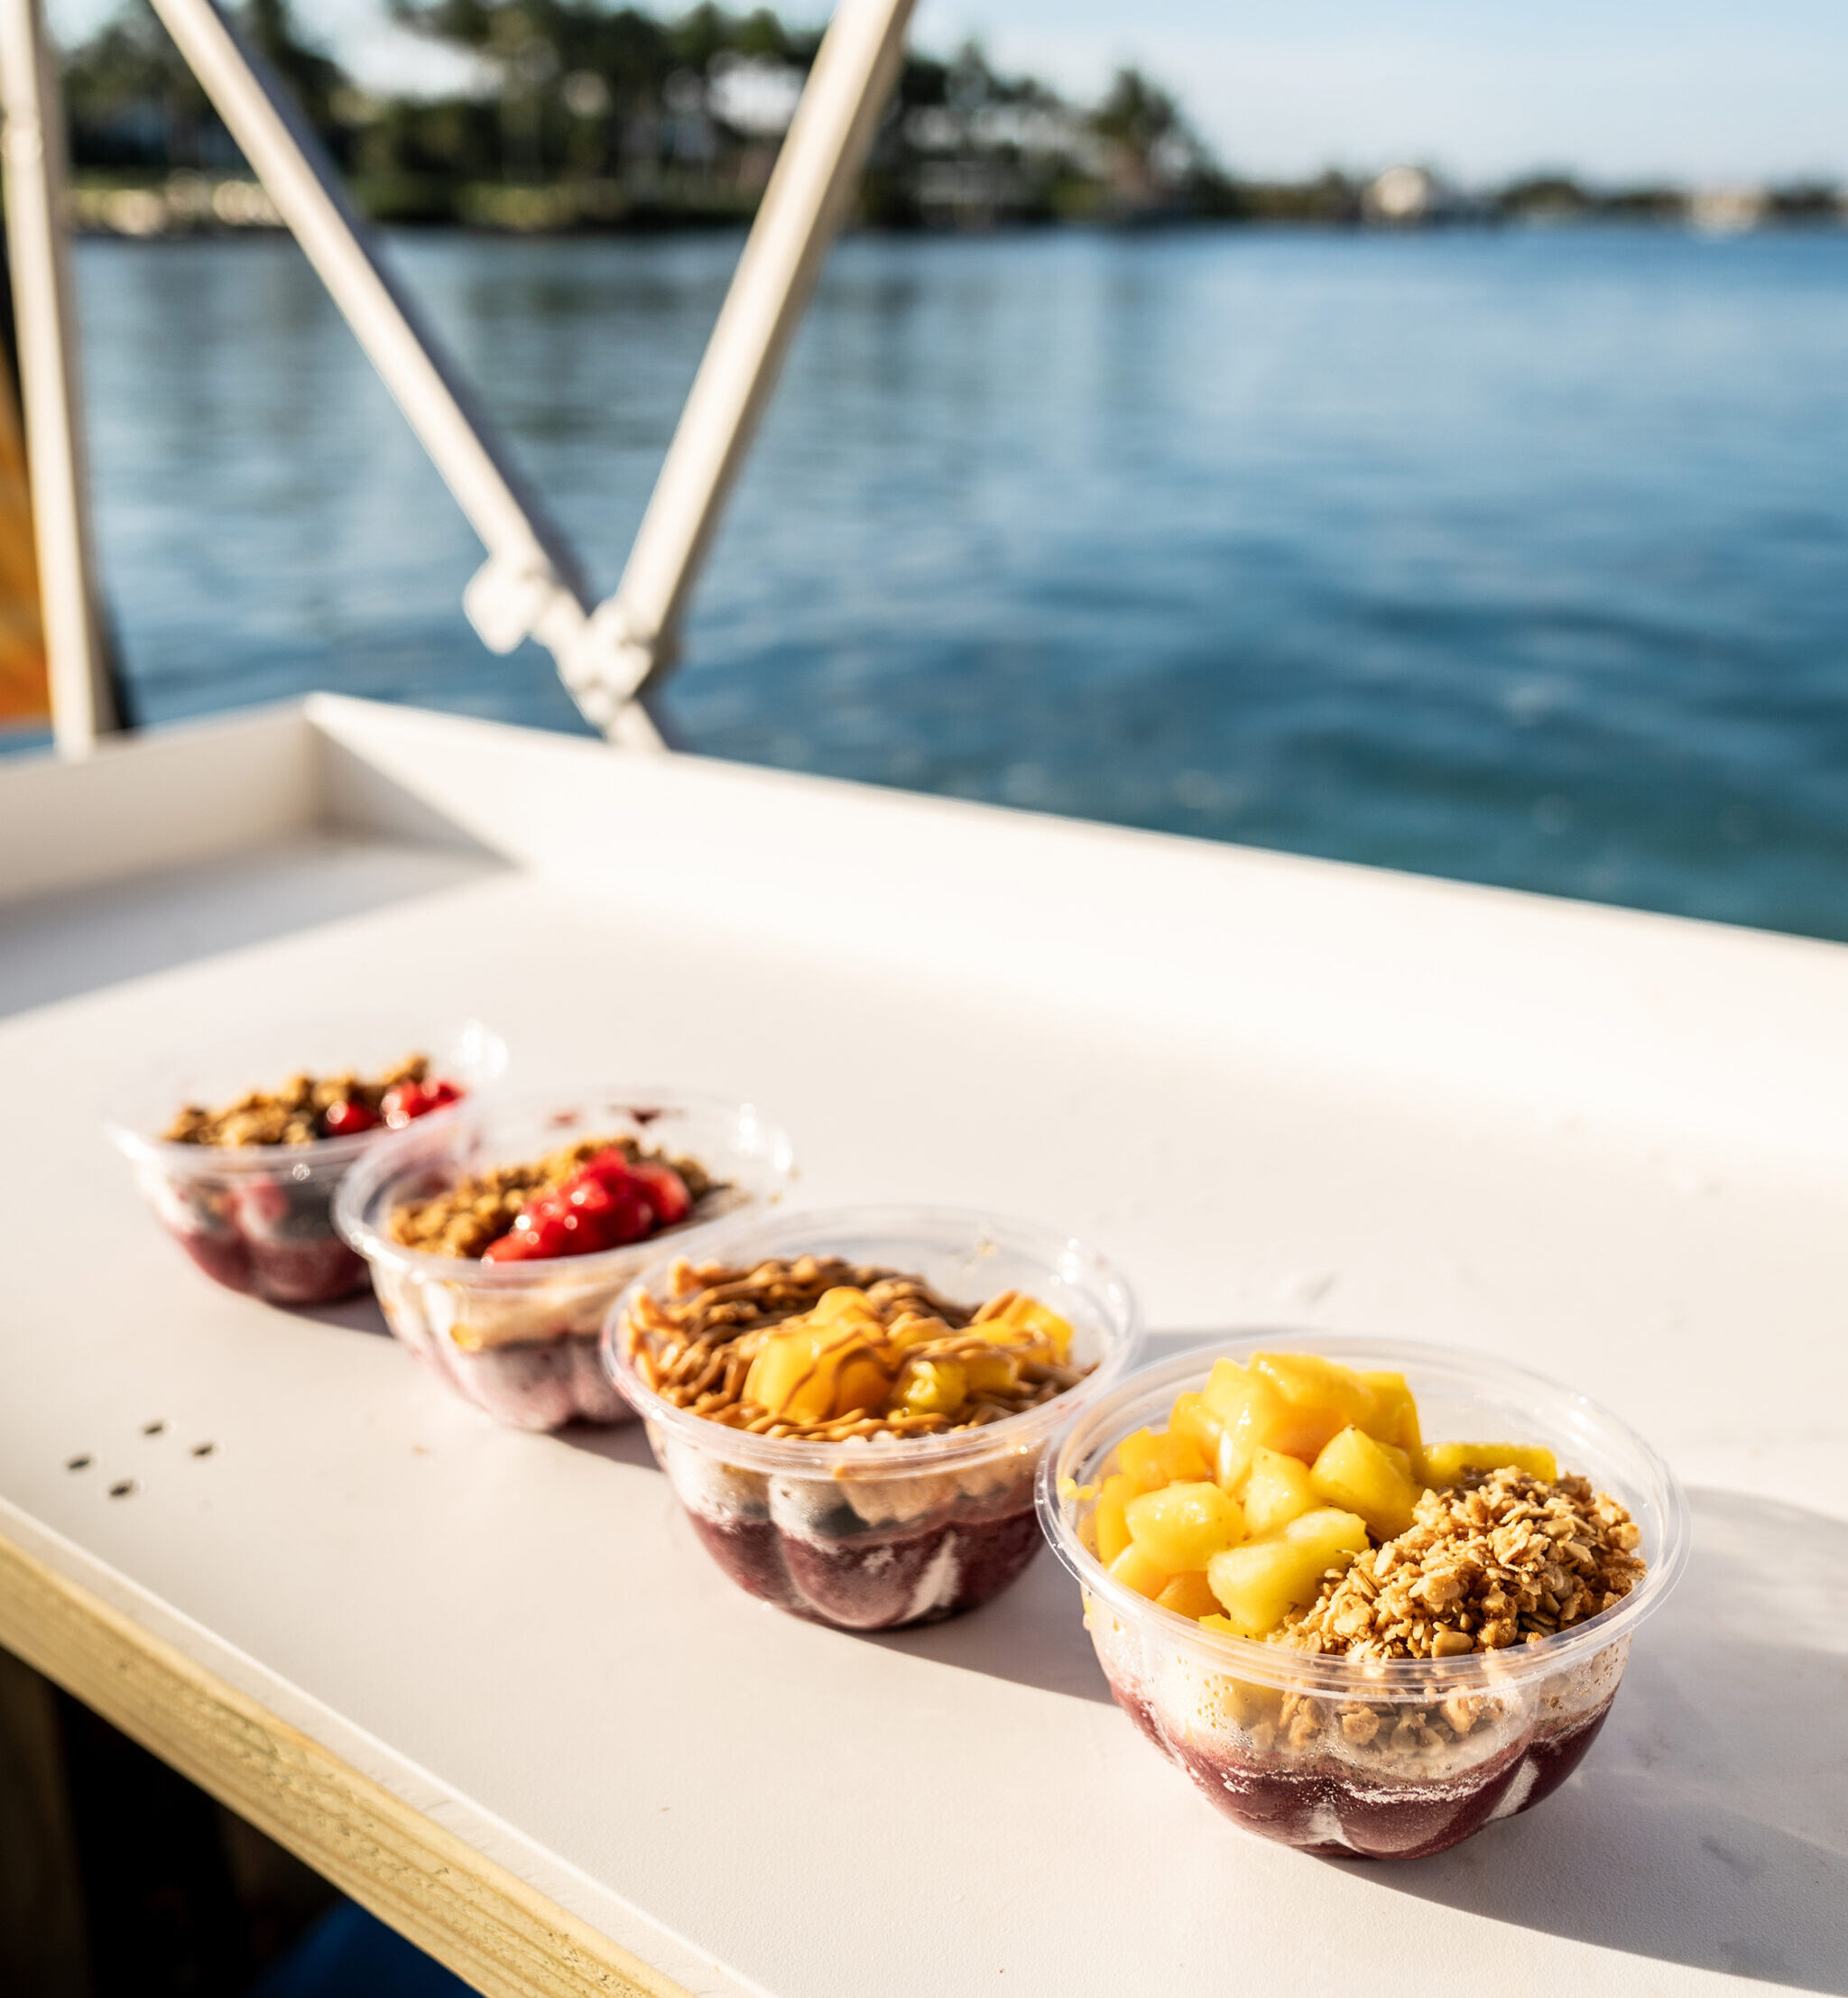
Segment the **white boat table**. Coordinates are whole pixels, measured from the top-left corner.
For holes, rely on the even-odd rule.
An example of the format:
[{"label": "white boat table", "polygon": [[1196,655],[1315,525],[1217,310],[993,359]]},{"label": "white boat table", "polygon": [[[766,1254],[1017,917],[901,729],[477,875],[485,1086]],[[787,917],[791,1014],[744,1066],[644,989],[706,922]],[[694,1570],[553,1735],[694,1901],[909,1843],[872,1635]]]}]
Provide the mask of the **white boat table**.
[{"label": "white boat table", "polygon": [[[1086,1993],[1848,1991],[1848,949],[892,793],[320,698],[0,773],[1,1188],[14,1242],[0,1303],[0,1639],[488,1993]],[[1662,1448],[1691,1492],[1695,1553],[1679,1591],[1640,1634],[1612,1719],[1579,1772],[1545,1806],[1421,1863],[1326,1863],[1245,1836],[1218,1817],[1109,1702],[1068,1578],[1044,1555],[1013,1590],[963,1621],[874,1640],[810,1626],[753,1603],[717,1571],[678,1512],[638,1427],[541,1438],[494,1428],[387,1337],[371,1302],[293,1314],[213,1287],[158,1230],[97,1124],[111,1080],[157,1049],[319,1008],[484,1017],[506,1033],[522,1077],[673,1081],[752,1097],[791,1127],[807,1203],[918,1198],[1022,1214],[1095,1240],[1137,1284],[1160,1351],[1237,1327],[1291,1325],[1409,1334],[1512,1355],[1604,1400]]]}]

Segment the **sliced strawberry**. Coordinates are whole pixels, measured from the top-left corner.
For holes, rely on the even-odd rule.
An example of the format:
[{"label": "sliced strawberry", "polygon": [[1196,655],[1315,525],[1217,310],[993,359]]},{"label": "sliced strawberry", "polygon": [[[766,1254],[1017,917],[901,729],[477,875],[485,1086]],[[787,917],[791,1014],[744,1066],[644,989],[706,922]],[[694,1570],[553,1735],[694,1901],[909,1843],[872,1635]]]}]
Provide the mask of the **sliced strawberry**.
[{"label": "sliced strawberry", "polygon": [[572,1186],[587,1179],[599,1182],[614,1188],[628,1184],[633,1170],[627,1157],[619,1148],[610,1147],[595,1154],[579,1167],[567,1184]]},{"label": "sliced strawberry", "polygon": [[464,1093],[457,1085],[444,1078],[426,1083],[409,1082],[394,1085],[384,1092],[381,1104],[386,1124],[393,1128],[402,1128],[411,1122],[461,1099]]},{"label": "sliced strawberry", "polygon": [[671,1226],[686,1217],[692,1206],[691,1197],[684,1180],[673,1168],[659,1161],[642,1161],[630,1168],[632,1179],[646,1197],[661,1227]]},{"label": "sliced strawberry", "polygon": [[330,1138],[362,1133],[377,1126],[381,1120],[379,1115],[360,1099],[353,1098],[336,1101],[323,1112],[321,1121],[325,1134]]},{"label": "sliced strawberry", "polygon": [[573,1186],[568,1195],[569,1211],[563,1225],[582,1244],[566,1253],[587,1253],[640,1241],[654,1231],[656,1215],[641,1188],[627,1184],[614,1187],[596,1180],[586,1180]]}]

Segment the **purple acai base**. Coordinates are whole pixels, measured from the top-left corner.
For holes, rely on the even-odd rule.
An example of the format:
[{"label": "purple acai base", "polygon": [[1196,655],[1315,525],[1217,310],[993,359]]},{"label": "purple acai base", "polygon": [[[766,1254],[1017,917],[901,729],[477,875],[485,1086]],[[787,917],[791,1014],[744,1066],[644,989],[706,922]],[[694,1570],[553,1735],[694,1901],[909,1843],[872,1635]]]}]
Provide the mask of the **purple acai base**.
[{"label": "purple acai base", "polygon": [[1492,1821],[1529,1809],[1553,1793],[1577,1767],[1602,1727],[1614,1698],[1614,1688],[1594,1709],[1532,1734],[1458,1775],[1428,1781],[1370,1781],[1326,1754],[1241,1754],[1219,1740],[1168,1733],[1148,1697],[1131,1681],[1105,1670],[1113,1697],[1150,1742],[1178,1764],[1220,1810],[1243,1829],[1318,1856],[1405,1860],[1428,1856],[1458,1844]]},{"label": "purple acai base", "polygon": [[780,1527],[769,1519],[720,1521],[691,1513],[692,1523],[707,1549],[729,1576],[750,1594],[799,1616],[844,1629],[871,1632],[921,1625],[956,1616],[991,1599],[1016,1579],[1042,1545],[1039,1526],[1030,1505],[989,1518],[963,1517],[836,1539],[812,1538]]},{"label": "purple acai base", "polygon": [[457,1347],[446,1337],[433,1337],[428,1349],[458,1391],[501,1424],[533,1431],[551,1431],[575,1420],[608,1426],[633,1420],[633,1410],[602,1366],[597,1333],[563,1335],[544,1342],[512,1344],[473,1350]]}]

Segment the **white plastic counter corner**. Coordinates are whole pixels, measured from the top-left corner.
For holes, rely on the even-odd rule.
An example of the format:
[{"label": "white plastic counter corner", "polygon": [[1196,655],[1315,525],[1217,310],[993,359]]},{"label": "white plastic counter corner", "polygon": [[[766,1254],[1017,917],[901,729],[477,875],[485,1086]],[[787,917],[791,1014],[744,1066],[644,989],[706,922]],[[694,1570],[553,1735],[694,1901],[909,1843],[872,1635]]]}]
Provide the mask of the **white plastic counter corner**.
[{"label": "white plastic counter corner", "polygon": [[[1848,1988],[1848,949],[701,763],[324,698],[108,748],[84,765],[0,771],[0,1198],[16,1244],[0,1295],[0,1539],[113,1605],[687,1990],[808,1998],[984,1989],[1063,1997],[1349,1988],[1427,1998],[1511,1987],[1593,1993]],[[873,1641],[808,1627],[751,1604],[705,1558],[632,1429],[555,1439],[495,1430],[378,1333],[370,1305],[296,1316],[214,1289],[158,1233],[95,1124],[108,1077],[146,1051],[264,1013],[359,1004],[493,1020],[525,1077],[633,1076],[753,1096],[791,1125],[807,1201],[928,1198],[1022,1213],[1092,1238],[1131,1273],[1161,1343],[1277,1323],[1411,1333],[1516,1355],[1610,1402],[1665,1450],[1693,1494],[1696,1556],[1676,1599],[1640,1636],[1612,1719],[1582,1771],[1549,1802],[1434,1861],[1331,1865],[1241,1836],[1109,1705],[1067,1581],[1048,1557],[1006,1597],[956,1624]]]}]

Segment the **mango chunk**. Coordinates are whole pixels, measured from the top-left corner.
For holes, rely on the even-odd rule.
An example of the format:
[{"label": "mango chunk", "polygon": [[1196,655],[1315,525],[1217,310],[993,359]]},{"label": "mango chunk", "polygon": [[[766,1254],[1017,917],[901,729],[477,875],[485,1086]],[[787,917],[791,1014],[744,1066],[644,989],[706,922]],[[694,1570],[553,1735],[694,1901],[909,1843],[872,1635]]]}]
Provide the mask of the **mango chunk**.
[{"label": "mango chunk", "polygon": [[1200,1480],[1208,1477],[1210,1467],[1196,1445],[1187,1437],[1172,1430],[1160,1433],[1145,1428],[1124,1438],[1116,1448],[1119,1470],[1132,1479],[1142,1491],[1153,1491],[1176,1480]]},{"label": "mango chunk", "polygon": [[1169,1575],[1206,1568],[1210,1557],[1244,1539],[1245,1522],[1239,1504],[1211,1481],[1178,1482],[1132,1498],[1125,1507],[1126,1522],[1132,1543]]},{"label": "mango chunk", "polygon": [[1213,1594],[1204,1571],[1191,1571],[1174,1576],[1155,1599],[1159,1605],[1197,1620],[1218,1612],[1217,1599]]},{"label": "mango chunk", "polygon": [[1326,1411],[1342,1417],[1340,1427],[1358,1422],[1373,1411],[1374,1393],[1354,1370],[1317,1355],[1299,1353],[1259,1354],[1253,1355],[1250,1371],[1268,1381],[1293,1407]]},{"label": "mango chunk", "polygon": [[1332,1568],[1343,1568],[1369,1544],[1365,1522],[1355,1513],[1323,1507],[1298,1517],[1263,1540],[1249,1541],[1215,1555],[1207,1564],[1208,1582],[1235,1634],[1260,1640],[1278,1627],[1292,1609],[1306,1606],[1317,1594],[1324,1576]]},{"label": "mango chunk", "polygon": [[1133,1540],[1110,1563],[1109,1573],[1115,1578],[1134,1591],[1152,1599],[1158,1597],[1171,1578],[1169,1571],[1157,1566]]},{"label": "mango chunk", "polygon": [[1127,1476],[1120,1473],[1104,1479],[1092,1517],[1096,1540],[1095,1552],[1107,1568],[1131,1542],[1124,1512],[1129,1499],[1136,1496],[1140,1488]]},{"label": "mango chunk", "polygon": [[1215,1363],[1205,1388],[1200,1391],[1202,1401],[1224,1428],[1234,1422],[1243,1404],[1250,1376],[1245,1369],[1229,1359],[1221,1359]]},{"label": "mango chunk", "polygon": [[1557,1466],[1554,1452],[1542,1446],[1497,1442],[1492,1443],[1451,1442],[1424,1446],[1421,1456],[1424,1482],[1436,1487],[1458,1484],[1465,1475],[1511,1467],[1548,1482],[1557,1478]]},{"label": "mango chunk", "polygon": [[1232,1430],[1222,1430],[1213,1464],[1213,1475],[1216,1483],[1232,1495],[1238,1496],[1248,1475],[1253,1457],[1252,1447],[1241,1441]]},{"label": "mango chunk", "polygon": [[1415,1461],[1422,1444],[1416,1401],[1401,1373],[1369,1372],[1360,1375],[1374,1398],[1372,1413],[1358,1424],[1378,1441],[1392,1444],[1410,1453]]},{"label": "mango chunk", "polygon": [[884,1327],[862,1291],[844,1286],[825,1293],[812,1312],[787,1321],[767,1336],[748,1373],[742,1391],[744,1398],[792,1422],[819,1421],[859,1409],[883,1409],[892,1381],[884,1355]]},{"label": "mango chunk", "polygon": [[966,1368],[954,1360],[910,1358],[902,1364],[892,1391],[892,1406],[919,1413],[952,1413],[960,1408],[967,1394],[969,1385]]},{"label": "mango chunk", "polygon": [[1059,1363],[1068,1360],[1074,1333],[1070,1324],[1041,1302],[1022,1293],[1013,1292],[984,1308],[969,1325],[969,1331],[1002,1344],[1024,1344],[1035,1337],[1046,1340]]},{"label": "mango chunk", "polygon": [[1358,1428],[1349,1426],[1334,1438],[1318,1455],[1308,1475],[1316,1494],[1326,1503],[1360,1515],[1378,1541],[1391,1540],[1411,1526],[1418,1491],[1403,1452],[1380,1443]]},{"label": "mango chunk", "polygon": [[1202,1394],[1188,1391],[1177,1395],[1170,1411],[1169,1429],[1185,1437],[1195,1445],[1205,1460],[1210,1464],[1214,1459],[1223,1429],[1221,1420],[1207,1405]]},{"label": "mango chunk", "polygon": [[1265,1536],[1292,1520],[1316,1508],[1321,1502],[1313,1487],[1309,1470],[1298,1458],[1261,1447],[1256,1451],[1241,1493],[1247,1527],[1253,1537]]}]

